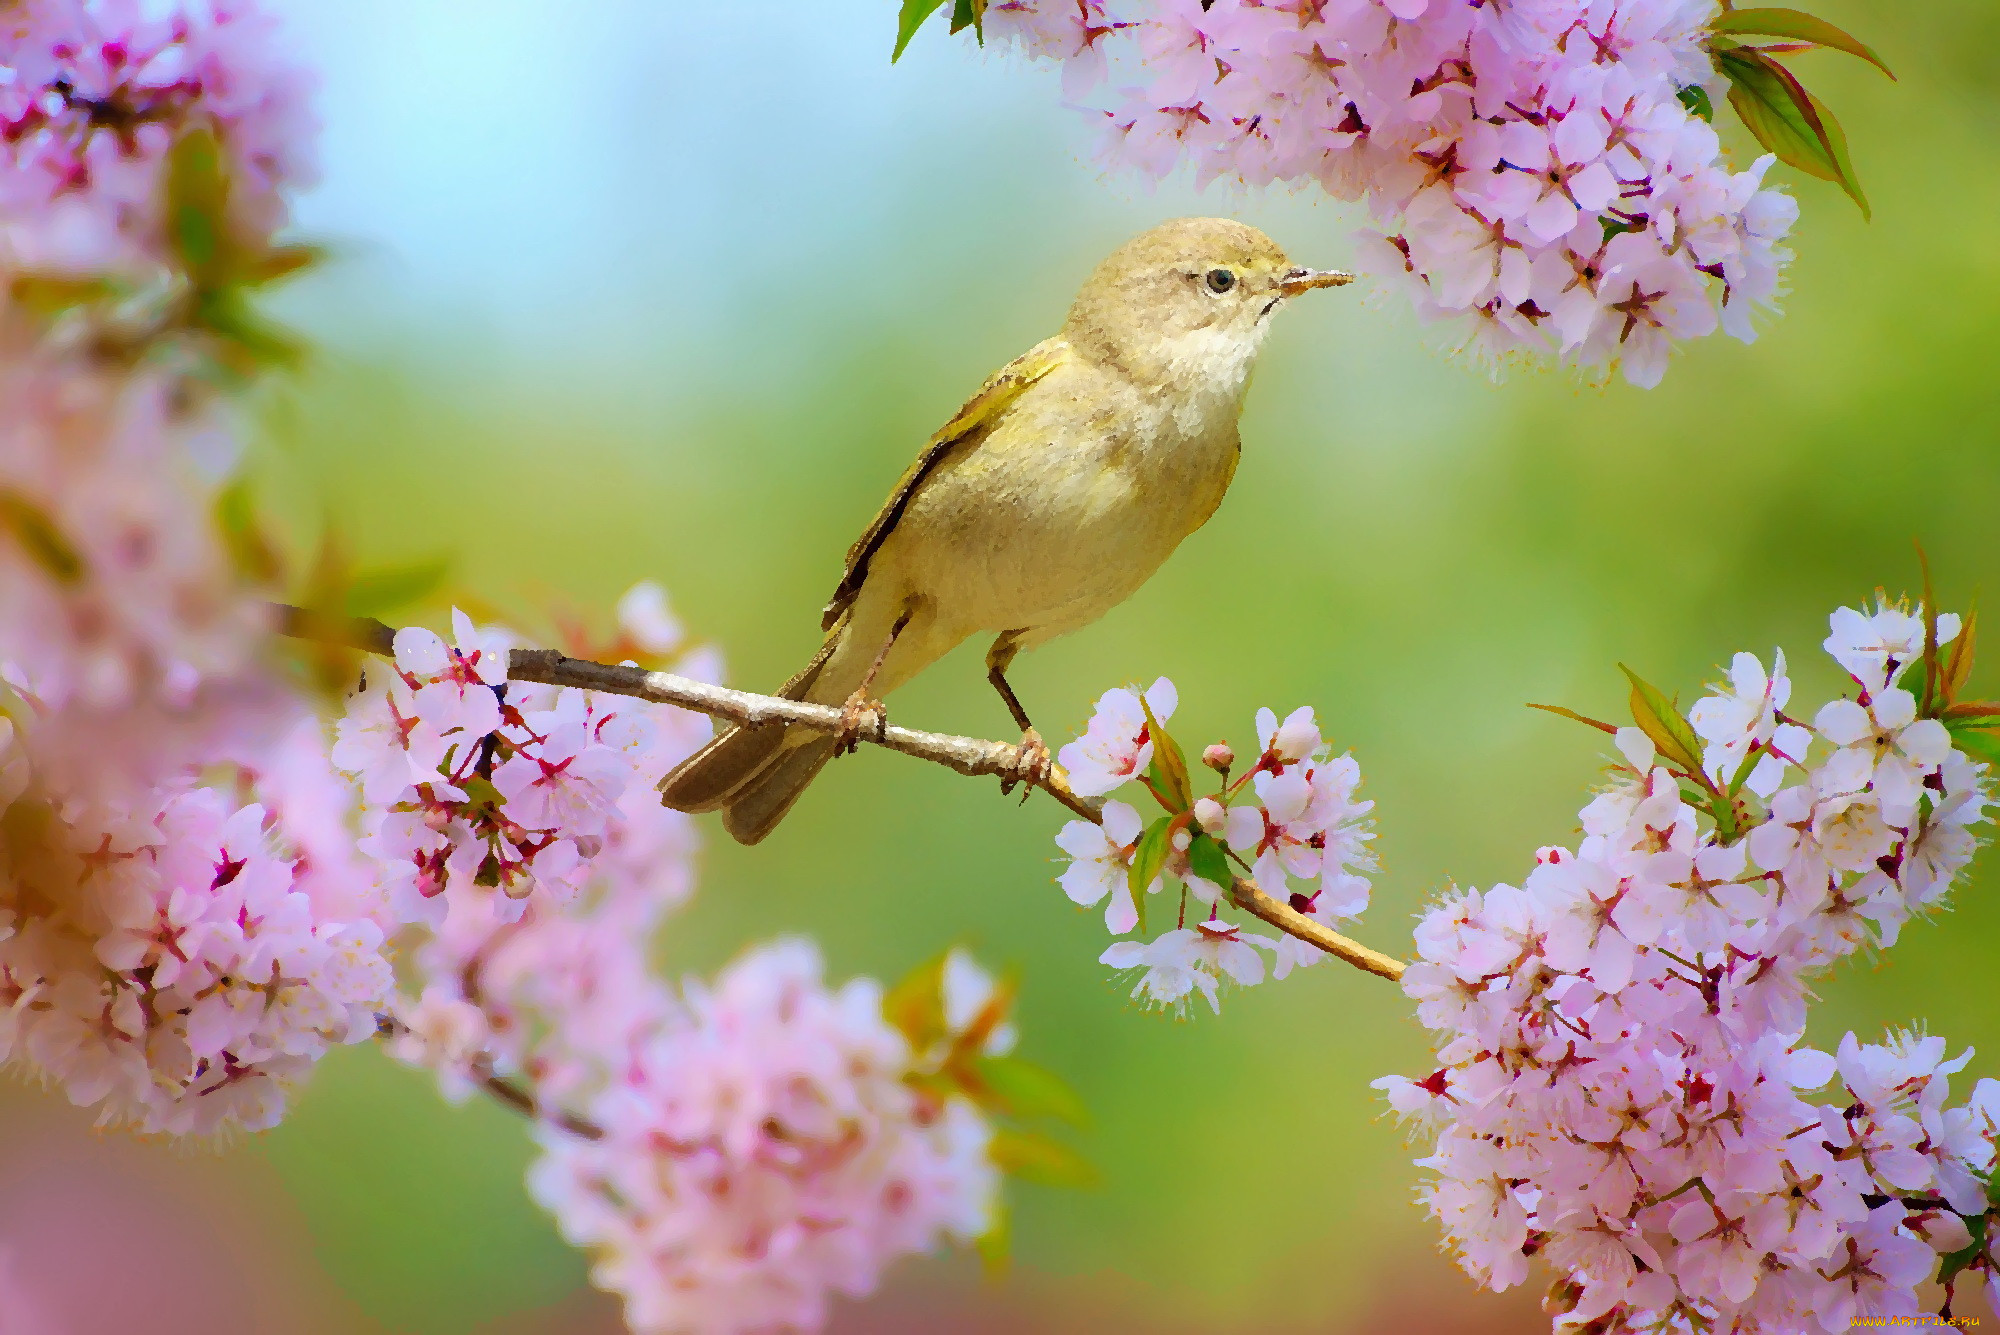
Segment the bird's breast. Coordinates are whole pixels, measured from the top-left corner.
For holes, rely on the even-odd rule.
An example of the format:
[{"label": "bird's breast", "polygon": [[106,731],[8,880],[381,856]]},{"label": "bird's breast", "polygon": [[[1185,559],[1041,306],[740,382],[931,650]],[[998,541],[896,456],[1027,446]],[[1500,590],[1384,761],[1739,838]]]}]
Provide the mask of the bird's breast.
[{"label": "bird's breast", "polygon": [[1235,468],[1240,391],[1198,394],[1084,382],[1032,396],[916,495],[883,553],[912,591],[934,602],[941,616],[970,630],[1042,627],[1052,634],[1089,623],[1131,594],[1218,505]]}]

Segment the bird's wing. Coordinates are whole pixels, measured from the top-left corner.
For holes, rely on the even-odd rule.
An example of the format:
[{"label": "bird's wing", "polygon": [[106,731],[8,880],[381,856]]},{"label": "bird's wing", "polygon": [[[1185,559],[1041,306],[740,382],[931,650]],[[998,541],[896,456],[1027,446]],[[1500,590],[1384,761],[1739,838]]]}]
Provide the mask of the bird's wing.
[{"label": "bird's wing", "polygon": [[823,613],[823,629],[830,629],[858,596],[867,576],[871,559],[896,526],[913,498],[954,448],[984,433],[1026,390],[1061,365],[1069,355],[1068,345],[1058,336],[1040,343],[993,374],[941,429],[931,437],[923,452],[905,473],[879,513],[847,553],[845,573]]}]

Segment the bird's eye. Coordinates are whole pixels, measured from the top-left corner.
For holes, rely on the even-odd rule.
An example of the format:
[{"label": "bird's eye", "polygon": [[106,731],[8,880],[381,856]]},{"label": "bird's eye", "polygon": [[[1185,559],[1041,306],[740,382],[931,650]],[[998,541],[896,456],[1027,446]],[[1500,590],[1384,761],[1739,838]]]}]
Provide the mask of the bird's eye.
[{"label": "bird's eye", "polygon": [[1217,268],[1209,271],[1206,276],[1207,287],[1217,294],[1228,292],[1236,284],[1236,275],[1226,268]]}]

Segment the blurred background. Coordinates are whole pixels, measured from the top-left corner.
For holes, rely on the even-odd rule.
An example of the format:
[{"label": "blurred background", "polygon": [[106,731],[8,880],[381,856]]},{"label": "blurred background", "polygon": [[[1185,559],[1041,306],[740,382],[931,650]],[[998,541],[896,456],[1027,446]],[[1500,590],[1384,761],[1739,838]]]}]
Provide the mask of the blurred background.
[{"label": "blurred background", "polygon": [[[1359,213],[1316,196],[1144,188],[1091,166],[1084,119],[1061,107],[1056,74],[927,29],[893,69],[891,0],[701,5],[640,0],[285,0],[298,52],[322,73],[324,183],[301,203],[301,226],[340,256],[281,302],[321,354],[270,406],[266,489],[304,530],[330,516],[369,565],[450,556],[449,596],[525,613],[559,607],[599,616],[636,579],[660,578],[694,634],[725,649],[732,684],[769,689],[807,658],[842,555],[921,442],[992,369],[1055,328],[1078,281],[1111,246],[1166,216],[1223,212],[1263,226],[1305,264],[1346,265]],[[1095,628],[1021,660],[1013,680],[1046,733],[1069,736],[1104,688],[1167,673],[1181,686],[1180,738],[1253,745],[1252,711],[1307,703],[1364,768],[1385,868],[1361,937],[1405,953],[1412,915],[1439,886],[1518,879],[1537,845],[1568,840],[1603,757],[1595,733],[1521,706],[1532,699],[1617,716],[1620,659],[1687,699],[1738,649],[1787,648],[1803,701],[1835,685],[1819,645],[1831,607],[1917,584],[1913,537],[1927,545],[1947,607],[1999,590],[2000,10],[1978,0],[1890,8],[1823,0],[1812,7],[1877,45],[1902,82],[1830,53],[1801,57],[1800,73],[1843,117],[1876,212],[1870,225],[1834,187],[1779,169],[1804,206],[1785,311],[1750,348],[1716,337],[1686,352],[1654,392],[1528,370],[1496,383],[1396,305],[1341,291],[1298,303],[1272,335],[1244,419],[1245,458],[1224,508],[1141,593]],[[1428,1071],[1426,1041],[1394,988],[1333,963],[1180,1021],[1140,1012],[1097,963],[1104,930],[1054,889],[1053,804],[1001,802],[987,784],[868,750],[832,769],[769,843],[744,851],[711,830],[699,896],[660,943],[663,969],[706,974],[748,941],[804,931],[824,943],[833,975],[896,976],[953,941],[1021,974],[1024,1051],[1077,1084],[1097,1116],[1086,1146],[1106,1179],[1093,1193],[1013,1187],[1017,1267],[995,1284],[963,1258],[905,1264],[872,1303],[842,1307],[836,1331],[1508,1332],[1546,1329],[1536,1290],[1481,1296],[1435,1248],[1403,1137],[1367,1086],[1380,1073]],[[551,1333],[617,1331],[617,1312],[519,1186],[530,1148],[519,1123],[494,1106],[445,1107],[426,1078],[363,1048],[328,1058],[280,1130],[211,1152],[98,1134],[52,1095],[0,1092],[0,1332],[34,1331]],[[1981,1052],[1961,1079],[2000,1074],[1999,918],[1988,857],[1953,912],[1826,980],[1814,1038],[1920,1022]],[[1010,737],[974,645],[895,697],[892,716],[908,725]],[[1974,685],[2000,692],[2000,659]]]}]

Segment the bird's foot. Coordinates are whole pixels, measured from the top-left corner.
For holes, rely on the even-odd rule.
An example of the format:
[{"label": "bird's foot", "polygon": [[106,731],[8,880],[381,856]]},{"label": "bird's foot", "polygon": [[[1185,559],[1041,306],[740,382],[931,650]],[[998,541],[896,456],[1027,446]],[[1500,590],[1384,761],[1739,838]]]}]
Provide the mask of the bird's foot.
[{"label": "bird's foot", "polygon": [[839,731],[835,735],[837,755],[851,754],[858,749],[859,739],[867,735],[879,743],[886,735],[887,719],[886,706],[879,700],[871,698],[864,691],[858,690],[850,696],[842,707]]},{"label": "bird's foot", "polygon": [[1029,728],[1024,733],[1015,750],[1015,756],[1010,766],[1001,773],[1002,794],[1010,793],[1017,784],[1025,786],[1023,802],[1035,787],[1046,783],[1053,771],[1051,753],[1035,729]]}]

